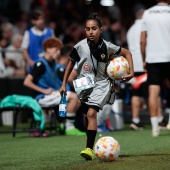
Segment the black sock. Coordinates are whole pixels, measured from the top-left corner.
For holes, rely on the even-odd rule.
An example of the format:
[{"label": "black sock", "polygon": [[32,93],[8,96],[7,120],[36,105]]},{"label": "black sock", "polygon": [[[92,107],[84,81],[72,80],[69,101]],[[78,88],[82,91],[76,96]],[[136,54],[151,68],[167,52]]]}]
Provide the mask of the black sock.
[{"label": "black sock", "polygon": [[94,144],[97,131],[93,130],[87,130],[87,143],[86,148],[94,149],[93,148]]}]

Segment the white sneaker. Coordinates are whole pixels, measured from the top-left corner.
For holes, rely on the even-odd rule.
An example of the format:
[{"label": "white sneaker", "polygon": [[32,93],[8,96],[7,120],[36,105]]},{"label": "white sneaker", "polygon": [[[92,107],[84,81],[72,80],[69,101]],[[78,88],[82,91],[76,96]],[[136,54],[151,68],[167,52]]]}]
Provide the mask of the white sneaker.
[{"label": "white sneaker", "polygon": [[160,131],[158,130],[152,130],[152,136],[154,137],[158,137],[160,133]]},{"label": "white sneaker", "polygon": [[170,114],[170,108],[165,108],[165,113],[166,113]]},{"label": "white sneaker", "polygon": [[169,129],[170,131],[170,123],[168,123],[166,127],[168,131]]}]

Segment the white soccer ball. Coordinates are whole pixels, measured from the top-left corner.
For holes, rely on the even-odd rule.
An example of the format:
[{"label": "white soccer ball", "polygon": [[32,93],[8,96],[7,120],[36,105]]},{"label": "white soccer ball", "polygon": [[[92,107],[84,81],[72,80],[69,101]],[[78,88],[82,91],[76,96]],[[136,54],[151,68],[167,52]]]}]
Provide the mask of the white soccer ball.
[{"label": "white soccer ball", "polygon": [[124,76],[130,73],[129,65],[127,60],[123,56],[119,56],[110,60],[106,70],[107,74],[111,79],[116,80],[121,80],[122,78],[122,76]]},{"label": "white soccer ball", "polygon": [[100,138],[96,143],[94,149],[96,157],[101,161],[112,161],[116,160],[117,156],[118,157],[120,153],[120,146],[117,140],[112,137],[108,136],[107,136]]}]

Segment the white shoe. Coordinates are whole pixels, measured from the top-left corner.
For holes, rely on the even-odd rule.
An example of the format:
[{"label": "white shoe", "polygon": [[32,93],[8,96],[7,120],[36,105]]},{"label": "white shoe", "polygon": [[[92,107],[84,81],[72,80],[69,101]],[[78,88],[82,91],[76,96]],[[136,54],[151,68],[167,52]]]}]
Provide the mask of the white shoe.
[{"label": "white shoe", "polygon": [[165,110],[165,114],[166,113],[170,114],[170,108],[166,108]]},{"label": "white shoe", "polygon": [[152,136],[154,137],[158,137],[160,133],[160,131],[158,130],[152,130]]},{"label": "white shoe", "polygon": [[169,129],[170,131],[170,123],[168,123],[166,127],[168,131]]}]

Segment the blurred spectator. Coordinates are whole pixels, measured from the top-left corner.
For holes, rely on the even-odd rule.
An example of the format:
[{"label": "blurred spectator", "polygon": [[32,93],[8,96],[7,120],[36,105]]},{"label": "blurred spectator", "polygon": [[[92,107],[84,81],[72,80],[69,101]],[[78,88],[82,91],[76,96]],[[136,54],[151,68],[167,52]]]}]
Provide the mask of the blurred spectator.
[{"label": "blurred spectator", "polygon": [[32,67],[37,60],[41,57],[43,56],[43,46],[42,48],[43,41],[50,37],[54,36],[54,34],[53,30],[45,26],[45,17],[43,12],[39,10],[34,10],[36,11],[33,11],[31,19],[32,19],[32,23],[34,26],[28,30],[26,30],[24,35],[22,44],[23,54],[26,61],[28,65],[28,72],[30,72]]},{"label": "blurred spectator", "polygon": [[6,47],[10,45],[11,43],[12,38],[14,34],[14,27],[11,23],[7,22],[3,22],[5,23],[2,23],[1,27],[2,35],[3,38],[6,42],[5,46],[2,47]]},{"label": "blurred spectator", "polygon": [[[2,57],[2,53],[0,51],[0,78],[9,77],[19,77],[23,76],[23,74],[22,70],[18,69],[14,67],[14,62],[10,60],[6,60],[6,59]],[[1,47],[0,50],[1,51],[2,51]]]},{"label": "blurred spectator", "polygon": [[14,32],[15,34],[19,34],[24,35],[24,33],[28,26],[28,14],[26,13],[21,13],[18,19],[17,18],[14,24]]},{"label": "blurred spectator", "polygon": [[19,0],[20,6],[22,12],[29,13],[31,9],[31,4],[33,0],[29,0],[23,1],[24,0]]},{"label": "blurred spectator", "polygon": [[121,23],[122,22],[118,19],[119,20],[115,19],[117,20],[112,20],[111,22],[111,26],[110,28],[114,35],[114,41],[113,43],[117,45],[124,46],[125,46],[126,38],[126,33],[125,29]]},{"label": "blurred spectator", "polygon": [[19,34],[15,34],[12,39],[12,44],[6,48],[5,57],[8,61],[13,62],[13,67],[19,71],[19,70],[21,71],[17,73],[21,73],[14,76],[19,76],[24,77],[25,75],[25,63],[21,49],[22,36]]},{"label": "blurred spectator", "polygon": [[[14,74],[14,69],[12,69],[10,68],[5,66],[4,58],[2,56],[0,52],[0,78],[11,76]],[[1,47],[0,50],[2,50]]]},{"label": "blurred spectator", "polygon": [[103,30],[101,35],[102,37],[103,38],[108,41],[112,42],[113,44],[115,41],[115,35],[113,31],[112,31],[110,27],[111,27],[111,23],[109,19],[110,18],[105,17],[103,19],[102,17],[103,26]]},{"label": "blurred spectator", "polygon": [[70,45],[72,46],[76,44],[74,43],[76,43],[82,39],[85,38],[85,33],[83,25],[79,23],[74,21],[74,22],[68,24],[65,29],[64,32],[62,39],[64,44]]}]

